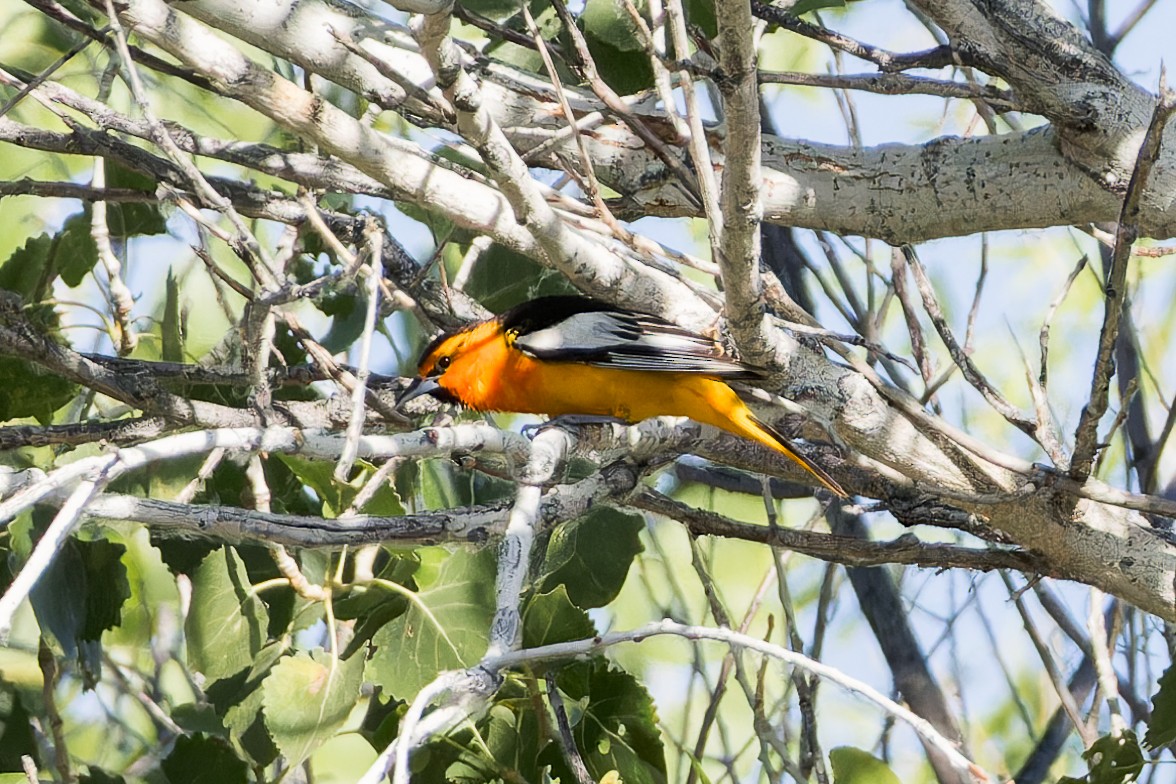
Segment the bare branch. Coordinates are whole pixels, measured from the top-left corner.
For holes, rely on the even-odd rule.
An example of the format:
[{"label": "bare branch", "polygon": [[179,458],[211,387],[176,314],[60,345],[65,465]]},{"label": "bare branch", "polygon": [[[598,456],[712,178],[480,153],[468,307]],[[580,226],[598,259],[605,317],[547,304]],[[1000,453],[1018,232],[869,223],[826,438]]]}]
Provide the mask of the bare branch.
[{"label": "bare branch", "polygon": [[1139,150],[1120,213],[1114,248],[1105,282],[1106,299],[1104,317],[1089,399],[1075,432],[1075,445],[1070,471],[1071,477],[1080,482],[1089,477],[1098,445],[1098,425],[1107,408],[1111,378],[1114,373],[1113,354],[1120,327],[1120,315],[1127,295],[1126,277],[1132,247],[1139,234],[1140,203],[1150,175],[1159,155],[1165,127],[1176,110],[1176,96],[1162,82],[1160,99],[1156,102],[1151,121]]},{"label": "bare branch", "polygon": [[997,569],[1011,569],[1039,575],[1051,567],[1045,560],[1030,552],[1005,549],[982,549],[923,543],[911,534],[889,542],[870,542],[861,539],[741,523],[711,512],[695,509],[643,487],[627,500],[627,504],[644,511],[660,514],[682,522],[694,535],[711,535],[769,544],[831,562],[854,566],[869,566],[900,563],[932,568],[964,568],[982,571]]},{"label": "bare branch", "polygon": [[977,368],[969,355],[957,341],[940,308],[930,282],[922,265],[911,246],[904,246],[902,251],[912,271],[926,311],[953,360],[968,382],[982,394],[987,402],[1011,424],[1031,436],[1035,436],[1036,423],[1013,406],[987,379]]},{"label": "bare branch", "polygon": [[922,52],[899,54],[860,42],[850,37],[804,21],[789,12],[788,8],[780,8],[753,0],[752,9],[755,15],[783,28],[825,44],[830,47],[875,64],[883,71],[892,72],[915,68],[937,68],[953,64],[953,53],[949,47],[942,46]]},{"label": "bare branch", "polygon": [[1009,91],[987,86],[978,87],[951,81],[894,73],[868,74],[814,74],[791,72],[777,72],[760,70],[758,78],[761,84],[773,84],[814,87],[831,89],[856,90],[885,95],[907,95],[914,94],[931,95],[940,97],[982,101],[1001,111],[1018,111],[1019,107],[1014,97]]},{"label": "bare branch", "polygon": [[638,642],[655,636],[672,635],[691,640],[714,640],[740,648],[751,650],[800,668],[818,677],[836,684],[864,698],[908,724],[925,740],[941,751],[961,773],[980,782],[993,781],[989,775],[959,752],[954,744],[936,731],[929,723],[882,695],[871,687],[829,666],[803,655],[731,630],[689,626],[666,620],[631,631],[602,635],[589,640],[555,644],[506,654],[496,659],[484,660],[480,666],[497,670],[536,661],[548,661],[579,656],[608,648],[623,642]]}]

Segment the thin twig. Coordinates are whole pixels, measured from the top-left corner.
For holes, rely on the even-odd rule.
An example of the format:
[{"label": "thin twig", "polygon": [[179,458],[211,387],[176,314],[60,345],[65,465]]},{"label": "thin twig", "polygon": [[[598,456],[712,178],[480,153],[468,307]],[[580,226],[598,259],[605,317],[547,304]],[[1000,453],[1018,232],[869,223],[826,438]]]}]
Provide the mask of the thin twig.
[{"label": "thin twig", "polygon": [[[108,221],[108,203],[102,200],[97,200],[92,203],[90,234],[96,245],[99,259],[106,273],[117,349],[120,356],[128,356],[138,344],[138,336],[134,329],[131,315],[134,303],[134,299],[123,278],[122,263],[115,252],[111,239]],[[96,160],[91,185],[98,190],[105,190],[107,161],[101,158]]]},{"label": "thin twig", "polygon": [[712,512],[696,509],[642,486],[627,501],[628,505],[641,510],[663,515],[682,522],[695,535],[721,536],[769,544],[831,562],[855,566],[874,566],[884,564],[902,563],[933,568],[964,568],[984,571],[1007,568],[1039,575],[1050,568],[1033,554],[1025,551],[992,548],[984,549],[920,542],[912,534],[887,542],[868,541],[855,538],[783,528],[771,529],[765,526],[738,522]]},{"label": "thin twig", "polygon": [[1039,632],[1036,624],[1029,613],[1024,597],[1024,589],[1016,589],[1008,573],[1001,571],[1001,576],[1022,619],[1023,624],[1068,717],[1082,740],[1084,747],[1089,748],[1097,737],[1082,720],[1079,707],[1073,697],[1053,655]]},{"label": "thin twig", "polygon": [[981,783],[995,780],[981,768],[961,754],[956,745],[937,731],[930,723],[885,696],[872,687],[832,667],[790,650],[729,629],[685,625],[669,620],[662,620],[631,631],[606,634],[589,639],[555,644],[508,653],[495,659],[484,660],[481,666],[498,671],[536,661],[551,661],[587,655],[627,642],[638,642],[657,636],[671,635],[690,640],[710,640],[753,651],[802,669],[820,678],[836,684],[876,705],[888,715],[907,723],[927,744],[942,752],[955,769]]},{"label": "thin twig", "polygon": [[[1124,718],[1119,696],[1118,680],[1112,664],[1104,615],[1104,594],[1099,588],[1091,587],[1090,594],[1088,621],[1089,637],[1101,695],[1106,704],[1110,714],[1111,731],[1113,736],[1119,737],[1129,728]],[[1116,605],[1119,600],[1113,600]]]},{"label": "thin twig", "polygon": [[409,770],[410,752],[421,742],[415,738],[425,710],[432,702],[442,697],[452,689],[459,682],[460,672],[444,672],[420,690],[411,703],[400,725],[394,757],[394,765],[392,779],[393,784],[410,784],[411,778]]},{"label": "thin twig", "polygon": [[751,7],[755,16],[793,32],[823,43],[831,48],[873,63],[886,72],[900,71],[912,68],[940,68],[954,64],[959,52],[948,46],[940,46],[926,51],[901,54],[888,51],[856,40],[848,36],[804,21],[787,11],[756,0],[752,0]]},{"label": "thin twig", "polygon": [[886,95],[899,95],[918,94],[970,100],[981,100],[1003,111],[1016,111],[1018,106],[1011,92],[988,86],[974,86],[957,82],[895,73],[868,74],[814,74],[799,72],[774,72],[761,70],[758,75],[760,84],[772,84],[804,86],[844,90],[856,90]]},{"label": "thin twig", "polygon": [[1160,95],[1139,151],[1121,208],[1115,239],[1115,245],[1105,283],[1106,293],[1103,323],[1088,402],[1084,408],[1075,432],[1073,456],[1069,473],[1074,480],[1081,482],[1089,478],[1098,446],[1098,424],[1108,407],[1110,383],[1114,370],[1114,352],[1121,321],[1121,313],[1127,294],[1126,280],[1132,247],[1138,235],[1140,203],[1152,170],[1160,154],[1164,129],[1176,109],[1176,95],[1167,88],[1165,75],[1161,72]]},{"label": "thin twig", "polygon": [[14,95],[0,106],[0,118],[7,114],[38,87],[45,82],[57,71],[87,47],[91,41],[83,40],[78,42],[62,55],[53,63],[46,67],[20,87]]},{"label": "thin twig", "polygon": [[985,377],[957,341],[939,305],[930,281],[914,250],[909,246],[903,246],[902,251],[911,269],[925,309],[954,362],[959,367],[968,383],[981,393],[985,400],[1010,423],[1030,436],[1035,438],[1036,422],[1013,406]]},{"label": "thin twig", "polygon": [[666,55],[665,13],[659,1],[656,5],[649,4],[648,10],[653,28],[632,0],[623,0],[624,8],[635,29],[649,59],[654,75],[654,87],[665,110],[665,115],[677,135],[676,143],[684,143],[689,137],[690,130],[677,112],[669,109],[675,105],[670,72],[667,68],[664,59]]},{"label": "thin twig", "polygon": [[548,700],[555,715],[559,732],[560,747],[564,757],[578,784],[594,784],[594,780],[587,768],[577,746],[563,701],[559,691],[554,670],[549,670],[545,673],[546,695]]},{"label": "thin twig", "polygon": [[907,264],[904,256],[899,248],[893,248],[891,254],[891,282],[905,321],[912,351],[925,387],[921,400],[928,400],[933,378],[935,371],[926,348],[926,339],[907,285]]},{"label": "thin twig", "polygon": [[1142,0],[1122,21],[1119,26],[1109,37],[1107,43],[1108,53],[1113,52],[1127,35],[1139,24],[1147,13],[1154,7],[1158,0]]},{"label": "thin twig", "polygon": [[63,720],[57,705],[56,694],[60,674],[55,657],[44,636],[38,638],[37,661],[42,675],[42,689],[41,694],[45,712],[48,718],[49,732],[53,742],[54,765],[60,779],[68,784],[77,781],[77,777],[71,766],[66,736],[63,727]]},{"label": "thin twig", "polygon": [[240,254],[262,286],[267,289],[276,288],[278,277],[272,267],[272,260],[248,227],[231,202],[214,188],[192,160],[178,146],[167,128],[154,113],[130,51],[126,36],[112,0],[106,0],[105,10],[109,19],[116,49],[121,57],[125,79],[136,102],[150,126],[153,140],[170,160],[184,173],[193,189],[204,203],[213,206],[225,215],[234,228],[238,242],[231,245],[248,252]]},{"label": "thin twig", "polygon": [[609,110],[625,123],[674,174],[683,190],[697,202],[702,200],[697,179],[678,157],[677,153],[646,125],[644,121],[632,112],[621,97],[600,76],[583,34],[574,18],[563,0],[552,0],[552,4],[573,44],[578,60],[574,65],[578,68],[593,91]]},{"label": "thin twig", "polygon": [[373,230],[366,233],[369,241],[368,263],[366,267],[365,290],[366,307],[364,325],[359,349],[358,366],[355,373],[355,384],[351,391],[351,410],[345,437],[344,448],[341,452],[334,471],[334,479],[342,484],[348,482],[356,458],[359,438],[363,431],[371,351],[379,313],[380,287],[380,273],[379,260],[382,256],[382,245],[383,233],[378,224],[372,220]]},{"label": "thin twig", "polygon": [[[756,689],[743,659],[736,652],[733,662],[736,682],[740,685],[753,717],[752,727],[759,742],[759,758],[772,780],[777,778],[770,752],[774,750],[789,771],[795,767],[788,748],[768,720],[762,700],[758,698]],[[693,568],[698,578],[712,616],[717,624],[725,628],[732,626],[729,614],[718,593],[718,588],[708,567],[698,539],[692,536],[690,542]]]},{"label": "thin twig", "polygon": [[[712,231],[712,248],[714,234],[720,228],[719,195],[707,137],[694,83],[688,70],[682,69],[677,74],[679,85],[685,105],[687,125],[689,129],[688,150],[697,179],[695,190]],[[665,0],[666,18],[669,26],[673,48],[680,58],[685,58],[689,48],[686,26],[686,17],[681,0]],[[664,108],[668,112],[676,111],[676,103]]]}]

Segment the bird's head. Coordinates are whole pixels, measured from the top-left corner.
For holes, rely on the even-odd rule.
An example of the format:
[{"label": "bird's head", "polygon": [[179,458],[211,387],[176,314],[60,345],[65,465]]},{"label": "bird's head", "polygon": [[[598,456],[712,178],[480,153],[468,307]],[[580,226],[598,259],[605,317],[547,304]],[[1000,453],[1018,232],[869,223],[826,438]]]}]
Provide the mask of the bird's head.
[{"label": "bird's head", "polygon": [[501,343],[501,332],[496,321],[491,320],[457,332],[442,334],[433,339],[425,348],[418,363],[417,376],[397,399],[396,404],[398,408],[410,400],[425,395],[430,395],[445,403],[469,405],[474,402],[468,399],[471,389],[471,379],[486,370],[479,367],[480,350],[489,342]]},{"label": "bird's head", "polygon": [[420,396],[430,395],[444,402],[456,403],[460,402],[443,384],[443,377],[455,358],[466,345],[469,335],[468,331],[453,333],[444,333],[433,339],[424,350],[418,363],[417,376],[396,400],[396,408],[402,408],[405,403]]}]

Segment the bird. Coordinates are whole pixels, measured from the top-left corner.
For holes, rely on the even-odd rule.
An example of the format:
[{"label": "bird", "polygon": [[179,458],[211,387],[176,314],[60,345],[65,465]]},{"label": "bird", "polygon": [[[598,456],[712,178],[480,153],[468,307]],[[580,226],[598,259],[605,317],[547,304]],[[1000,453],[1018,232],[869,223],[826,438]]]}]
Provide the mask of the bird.
[{"label": "bird", "polygon": [[789,440],[755,415],[728,382],[762,382],[765,371],[725,356],[715,342],[654,315],[625,309],[583,296],[561,295],[531,299],[483,322],[435,337],[422,352],[415,377],[396,401],[397,408],[422,394],[475,410],[540,414],[552,417],[596,417],[633,423],[657,416],[684,416],[752,440],[792,459],[835,495],[846,498],[846,492],[821,466],[794,450]]}]

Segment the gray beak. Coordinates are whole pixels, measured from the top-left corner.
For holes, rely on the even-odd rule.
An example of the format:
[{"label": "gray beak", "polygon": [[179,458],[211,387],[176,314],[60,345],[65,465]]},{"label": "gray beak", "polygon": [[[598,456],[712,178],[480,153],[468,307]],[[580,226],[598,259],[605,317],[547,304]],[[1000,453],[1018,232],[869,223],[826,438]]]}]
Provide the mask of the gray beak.
[{"label": "gray beak", "polygon": [[405,403],[415,398],[433,393],[441,389],[435,378],[422,378],[418,377],[412,381],[398,397],[395,402],[395,409],[401,409]]}]

